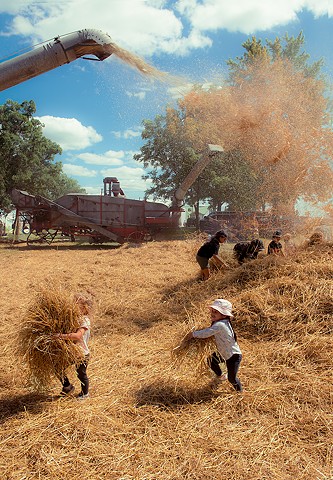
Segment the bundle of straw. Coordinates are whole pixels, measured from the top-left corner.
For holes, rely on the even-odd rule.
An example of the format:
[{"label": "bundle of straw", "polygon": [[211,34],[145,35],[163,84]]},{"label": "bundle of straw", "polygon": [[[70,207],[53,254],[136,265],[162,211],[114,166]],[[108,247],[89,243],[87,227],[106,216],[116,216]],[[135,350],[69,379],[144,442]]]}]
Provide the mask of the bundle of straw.
[{"label": "bundle of straw", "polygon": [[[179,367],[185,365],[190,370],[194,372],[198,377],[209,372],[207,359],[217,350],[215,341],[213,336],[203,339],[195,338],[187,334],[186,334],[178,345],[172,349],[173,367]],[[194,331],[195,327],[191,330]]]},{"label": "bundle of straw", "polygon": [[54,291],[41,289],[37,294],[35,301],[31,305],[22,321],[18,337],[18,352],[22,357],[27,366],[31,385],[36,390],[45,390],[49,385],[53,377],[62,378],[67,368],[82,361],[84,356],[82,349],[73,342],[54,337],[55,333],[69,333],[78,330],[80,313],[76,303],[69,295],[60,290]]}]

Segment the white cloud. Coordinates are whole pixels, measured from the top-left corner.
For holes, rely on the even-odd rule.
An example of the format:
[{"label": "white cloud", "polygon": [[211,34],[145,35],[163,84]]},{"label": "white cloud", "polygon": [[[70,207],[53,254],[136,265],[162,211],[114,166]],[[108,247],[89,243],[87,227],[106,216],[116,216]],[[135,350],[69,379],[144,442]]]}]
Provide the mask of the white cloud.
[{"label": "white cloud", "polygon": [[123,152],[125,153],[126,159],[127,160],[133,159],[133,157],[135,154],[139,154],[141,152],[137,150],[136,151],[130,150],[128,151]]},{"label": "white cloud", "polygon": [[185,95],[190,91],[192,90],[193,86],[193,84],[191,83],[187,83],[177,86],[168,88],[168,92],[171,97],[171,98],[176,99],[181,98]]},{"label": "white cloud", "polygon": [[121,139],[119,138],[128,139],[133,138],[140,137],[143,129],[142,127],[137,127],[134,129],[128,129],[124,131],[113,131],[111,132],[116,138]]},{"label": "white cloud", "polygon": [[165,40],[160,42],[159,47],[160,51],[156,53],[164,52],[174,55],[179,55],[183,56],[186,55],[195,49],[202,48],[210,47],[212,44],[212,40],[208,36],[201,33],[196,29],[195,29],[190,32],[189,37],[175,37],[171,39]]},{"label": "white cloud", "polygon": [[14,18],[12,28],[15,31],[19,31],[20,35],[31,36],[34,34],[33,26],[29,20],[25,17],[21,15],[19,15]]},{"label": "white cloud", "polygon": [[[295,9],[293,7],[293,0],[288,1],[288,3],[283,0],[279,2],[273,2],[257,0],[252,0],[232,2],[225,0],[218,2],[207,1],[196,7],[190,14],[192,26],[200,31],[215,31],[219,29],[224,28],[232,32],[240,31],[247,34],[255,31],[258,29],[265,30],[279,24],[283,24],[296,19]],[[281,3],[287,4],[282,7]]]},{"label": "white cloud", "polygon": [[208,47],[213,43],[208,33],[224,29],[232,32],[251,34],[296,21],[301,10],[308,10],[316,17],[323,15],[333,16],[333,2],[328,0],[239,0],[235,1],[225,0],[180,0],[176,3],[159,0],[100,0],[49,0],[38,2],[34,0],[1,0],[0,12],[14,16],[6,32],[33,38],[36,43],[63,34],[91,26],[110,34],[114,42],[125,48],[142,56],[165,53],[183,55],[193,50]]},{"label": "white cloud", "polygon": [[142,130],[143,129],[139,130],[128,129],[123,132],[123,138],[126,139],[138,137],[140,137]]},{"label": "white cloud", "polygon": [[19,13],[20,11],[24,10],[24,8],[27,4],[26,0],[14,0],[16,1],[10,0],[1,0],[0,7],[0,13],[15,14]]},{"label": "white cloud", "polygon": [[197,6],[198,1],[196,0],[178,0],[175,5],[176,10],[181,14],[184,15],[189,15],[194,11]]},{"label": "white cloud", "polygon": [[306,0],[305,3],[306,8],[310,11],[312,11],[315,17],[323,15],[333,16],[333,2],[329,0]]},{"label": "white cloud", "polygon": [[65,174],[73,176],[90,177],[94,177],[97,175],[97,171],[89,169],[88,168],[72,164],[67,163],[63,163],[63,170]]},{"label": "white cloud", "polygon": [[120,182],[121,186],[126,193],[126,188],[134,189],[144,191],[147,187],[147,183],[141,178],[145,173],[145,169],[138,167],[133,167],[133,168],[126,166],[116,168],[108,169],[104,169],[99,173],[102,173],[104,177],[113,176],[117,177]]},{"label": "white cloud", "polygon": [[247,34],[254,33],[259,30],[268,30],[279,25],[285,25],[291,22],[297,21],[298,15],[302,10],[307,9],[315,15],[333,15],[333,5],[329,6],[327,0],[279,0],[278,2],[274,0],[240,0],[232,2],[229,0],[204,0],[201,4],[191,1],[187,1],[183,9],[180,1],[177,8],[187,14],[193,29],[201,32],[214,31],[221,29],[225,29],[231,32],[239,32]]},{"label": "white cloud", "polygon": [[96,132],[94,128],[90,126],[84,126],[81,122],[74,118],[65,118],[49,116],[35,117],[38,119],[44,124],[43,132],[46,137],[60,145],[63,150],[81,150],[94,144],[102,141],[102,136]]},{"label": "white cloud", "polygon": [[135,93],[127,91],[126,90],[126,95],[131,98],[131,97],[138,98],[140,100],[144,100],[146,96],[146,91],[143,91]]},{"label": "white cloud", "polygon": [[83,161],[87,164],[92,165],[114,165],[116,166],[123,165],[124,151],[115,151],[109,150],[103,154],[85,153],[80,154],[76,156],[76,158]]},{"label": "white cloud", "polygon": [[[34,32],[35,39],[39,41],[91,26],[110,34],[114,42],[141,55],[150,55],[160,48],[158,46],[161,41],[182,36],[182,24],[173,11],[164,7],[162,2],[152,2],[148,0],[112,0],[112,4],[109,0],[74,0],[60,1],[50,0],[38,3],[34,0],[26,0],[21,7],[14,10],[8,2],[6,9],[11,14],[19,12],[26,20],[24,26],[19,22],[11,22],[10,31],[15,34],[25,35],[28,29]],[[34,5],[34,12],[30,11]]]}]

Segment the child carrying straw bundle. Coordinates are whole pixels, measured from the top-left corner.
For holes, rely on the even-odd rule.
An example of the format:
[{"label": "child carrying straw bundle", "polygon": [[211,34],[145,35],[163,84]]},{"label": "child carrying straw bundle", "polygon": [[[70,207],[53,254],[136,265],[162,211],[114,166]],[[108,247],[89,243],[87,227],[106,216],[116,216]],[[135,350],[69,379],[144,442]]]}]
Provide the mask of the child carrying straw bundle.
[{"label": "child carrying straw bundle", "polygon": [[225,379],[220,364],[225,361],[227,369],[227,376],[228,380],[236,391],[242,391],[242,385],[237,375],[242,358],[242,354],[239,346],[237,342],[237,337],[234,331],[231,323],[232,313],[232,305],[228,300],[222,299],[217,299],[210,305],[211,319],[212,322],[210,327],[204,329],[191,331],[184,338],[178,348],[179,354],[191,348],[194,340],[206,341],[212,337],[214,337],[216,347],[218,351],[211,354],[208,358],[208,364],[215,374],[215,377],[211,383],[211,387],[216,387]]},{"label": "child carrying straw bundle", "polygon": [[89,382],[86,377],[86,370],[89,352],[87,345],[90,329],[90,322],[87,314],[91,306],[91,300],[81,295],[76,295],[74,299],[62,291],[53,289],[41,289],[22,322],[18,340],[18,351],[26,362],[32,387],[37,390],[46,390],[54,377],[62,380],[63,384],[63,393],[68,393],[74,390],[72,386],[68,389],[64,388],[67,384],[65,370],[72,365],[76,366],[78,375],[85,388],[84,394],[88,393]]},{"label": "child carrying straw bundle", "polygon": [[[53,336],[56,338],[64,340],[69,340],[77,344],[81,348],[85,358],[76,366],[76,372],[81,384],[81,391],[77,397],[79,400],[83,400],[89,397],[89,379],[86,372],[89,360],[90,352],[88,346],[90,335],[90,319],[88,315],[90,311],[92,304],[91,300],[87,297],[81,294],[76,294],[75,299],[80,313],[79,322],[79,326],[75,331],[68,333],[58,333]],[[70,382],[66,374],[60,378],[63,386],[62,390],[62,394],[68,394],[73,392],[75,387]]]}]

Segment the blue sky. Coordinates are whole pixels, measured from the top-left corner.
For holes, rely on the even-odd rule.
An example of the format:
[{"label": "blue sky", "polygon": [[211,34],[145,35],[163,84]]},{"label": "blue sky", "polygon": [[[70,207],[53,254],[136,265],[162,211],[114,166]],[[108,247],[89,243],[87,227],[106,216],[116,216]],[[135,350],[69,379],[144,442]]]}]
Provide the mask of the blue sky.
[{"label": "blue sky", "polygon": [[305,49],[313,62],[321,58],[325,61],[325,72],[331,81],[333,74],[333,0],[184,0],[174,1],[152,0],[49,0],[0,0],[0,62],[13,53],[63,34],[86,28],[97,29],[109,34],[116,44],[143,58],[154,67],[182,78],[178,87],[147,78],[112,55],[102,62],[91,62],[79,59],[0,93],[0,103],[10,99],[15,101],[34,100],[37,108],[36,116],[45,124],[44,135],[62,145],[63,153],[57,158],[63,162],[65,174],[77,180],[89,193],[100,193],[105,175],[118,177],[127,198],[143,198],[146,186],[141,177],[144,172],[142,165],[135,162],[132,157],[142,146],[141,133],[142,121],[164,113],[167,105],[174,102],[194,82],[207,83],[212,81],[217,73],[226,72],[226,60],[243,54],[242,42],[253,35],[264,40],[286,35],[295,36],[302,30],[305,37]]}]

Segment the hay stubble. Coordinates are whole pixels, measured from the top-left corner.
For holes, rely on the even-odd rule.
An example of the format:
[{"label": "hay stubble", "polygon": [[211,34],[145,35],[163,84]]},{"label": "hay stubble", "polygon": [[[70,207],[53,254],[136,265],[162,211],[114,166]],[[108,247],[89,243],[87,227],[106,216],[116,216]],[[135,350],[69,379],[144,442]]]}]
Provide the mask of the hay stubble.
[{"label": "hay stubble", "polygon": [[[196,282],[198,271],[193,255],[198,243],[190,240],[147,244],[140,248],[73,250],[41,249],[22,251],[18,249],[0,251],[3,266],[10,264],[6,271],[6,282],[2,282],[0,299],[3,320],[0,326],[2,372],[0,376],[1,454],[0,466],[4,478],[12,480],[41,478],[54,480],[70,473],[71,478],[134,480],[220,479],[237,480],[289,479],[308,480],[330,478],[332,463],[332,380],[331,337],[324,324],[331,314],[328,295],[332,286],[332,258],[328,252],[311,256],[311,262],[265,266],[254,264],[252,274],[244,272],[249,266],[237,267],[226,284],[224,273],[218,273],[204,284]],[[91,381],[91,399],[82,405],[74,399],[55,399],[60,385],[55,380],[47,395],[30,394],[14,349],[20,319],[28,307],[35,291],[47,281],[63,285],[69,292],[90,288],[95,292],[95,311],[91,344],[92,358],[88,369]],[[173,368],[170,351],[185,330],[198,320],[209,323],[208,302],[223,295],[233,301],[238,315],[235,324],[244,356],[240,374],[245,390],[243,395],[235,394],[226,381],[217,393],[206,389],[207,377],[200,380],[190,367]],[[309,316],[277,317],[280,284],[274,289],[274,275],[293,278],[302,285],[302,275],[311,270],[314,279],[306,290],[307,294],[316,296],[318,310],[297,298],[299,288],[292,296],[301,313]],[[258,311],[268,319],[268,326],[262,334],[255,323]],[[248,307],[251,289],[258,310]],[[283,294],[288,296],[294,290],[286,280]],[[269,294],[261,286],[270,281]],[[313,329],[314,321],[320,326]]]}]

